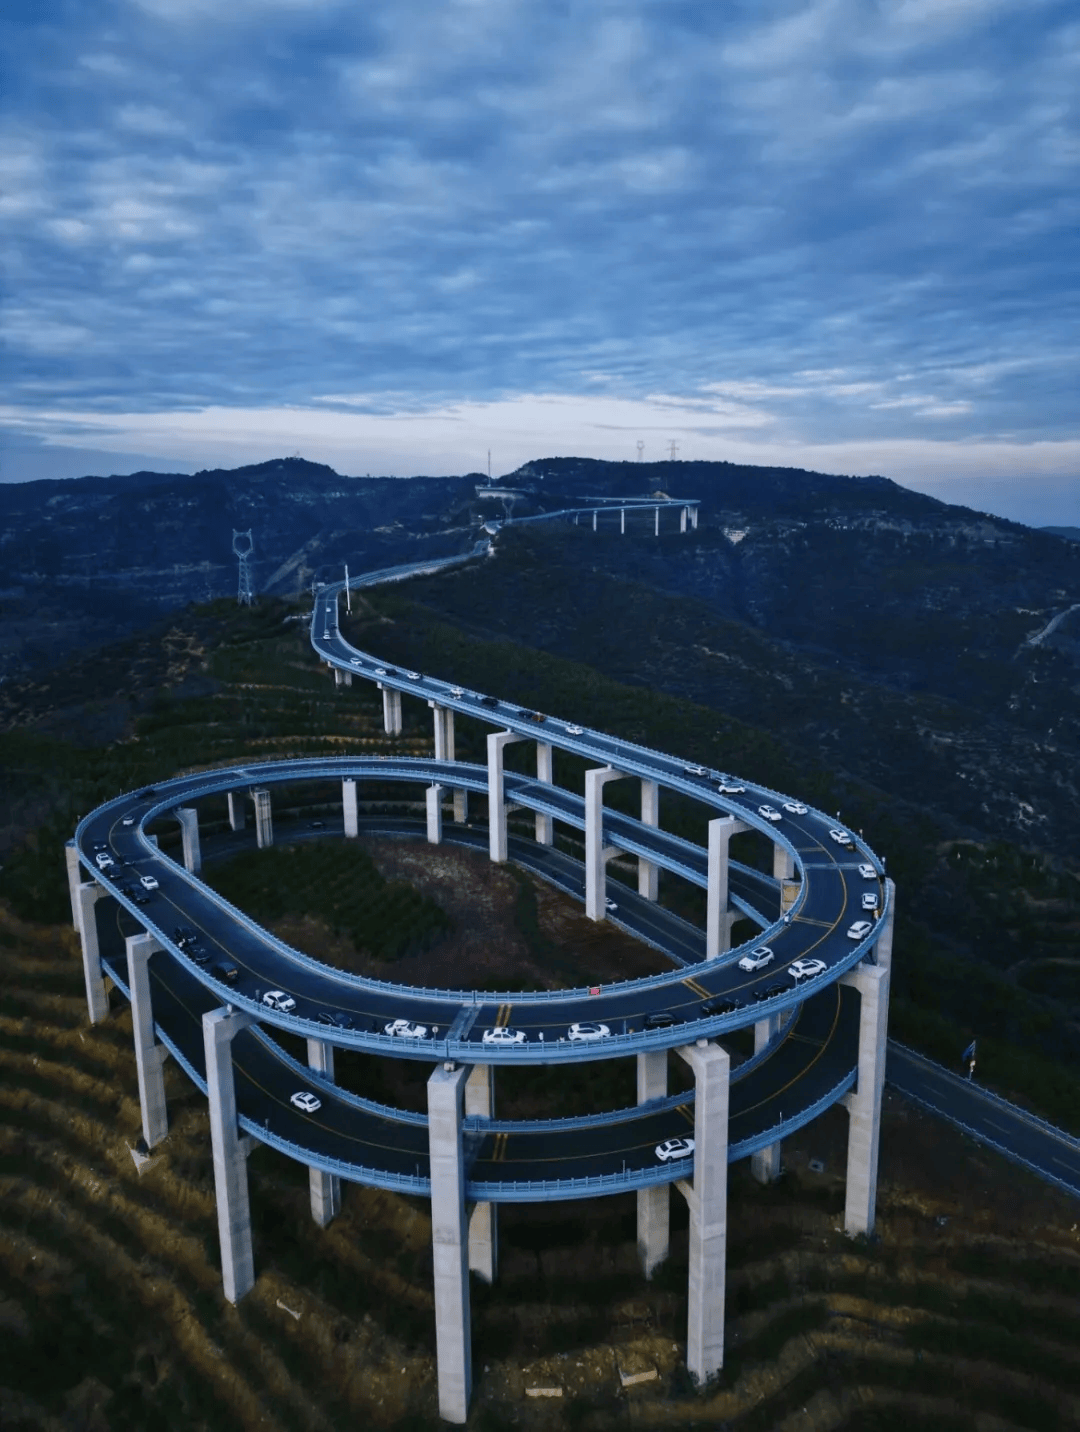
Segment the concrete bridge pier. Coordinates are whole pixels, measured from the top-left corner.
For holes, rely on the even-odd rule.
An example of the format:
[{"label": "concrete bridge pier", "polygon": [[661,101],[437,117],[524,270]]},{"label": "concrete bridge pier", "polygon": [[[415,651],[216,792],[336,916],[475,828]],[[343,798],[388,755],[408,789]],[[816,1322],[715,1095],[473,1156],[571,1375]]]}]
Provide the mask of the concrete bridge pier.
[{"label": "concrete bridge pier", "polygon": [[795,871],[794,858],[786,848],[774,842],[773,849],[773,878],[782,883],[793,880]]},{"label": "concrete bridge pier", "polygon": [[526,738],[510,731],[490,733],[487,738],[488,768],[489,853],[492,862],[503,863],[508,859],[508,843],[507,816],[510,808],[505,799],[505,779],[504,754],[506,746]]},{"label": "concrete bridge pier", "polygon": [[377,683],[378,689],[382,692],[383,706],[384,732],[389,735],[400,735],[402,731],[402,719],[401,694],[398,690],[387,687],[381,683]]},{"label": "concrete bridge pier", "polygon": [[107,892],[95,882],[79,884],[78,891],[79,928],[89,1019],[92,1026],[102,1022],[108,1017],[110,1011],[108,994],[101,968],[95,910],[96,904]]},{"label": "concrete bridge pier", "polygon": [[435,783],[426,789],[426,831],[428,843],[435,845],[442,844],[443,828],[442,796],[444,788],[441,784]]},{"label": "concrete bridge pier", "polygon": [[[751,1155],[751,1174],[759,1183],[764,1184],[774,1181],[781,1175],[781,1141],[775,1143]],[[754,1024],[754,1053],[758,1054],[776,1035],[780,1026],[780,1014],[772,1014]]]},{"label": "concrete bridge pier", "polygon": [[201,856],[198,814],[196,807],[176,807],[173,812],[181,827],[183,858],[185,870],[197,874],[201,871]]},{"label": "concrete bridge pier", "polygon": [[[341,1178],[309,1165],[309,1180],[312,1217],[320,1227],[325,1228],[341,1210]],[[334,1078],[334,1046],[324,1041],[316,1038],[307,1038],[308,1067],[326,1076],[331,1082]]]},{"label": "concrete bridge pier", "polygon": [[[670,1247],[670,1186],[665,1183],[637,1191],[637,1240],[639,1257],[645,1278],[650,1280],[657,1267],[667,1259]],[[668,1076],[667,1050],[637,1054],[637,1104],[642,1104],[650,1100],[662,1098],[667,1094]]]},{"label": "concrete bridge pier", "polygon": [[688,512],[688,508],[684,506],[680,511],[680,523],[679,530],[682,535],[687,531]]},{"label": "concrete bridge pier", "polygon": [[343,686],[350,687],[353,683],[352,673],[335,666],[334,668],[335,686],[339,687]]},{"label": "concrete bridge pier", "polygon": [[244,795],[243,791],[228,791],[227,796],[229,824],[232,831],[241,831],[245,829],[245,816]]},{"label": "concrete bridge pier", "polygon": [[168,1056],[167,1048],[155,1040],[148,966],[149,958],[154,952],[163,948],[157,940],[148,934],[129,936],[125,941],[143,1137],[147,1146],[151,1149],[167,1135],[168,1125],[163,1066]]},{"label": "concrete bridge pier", "polygon": [[660,509],[658,505],[654,510],[654,536],[659,536],[659,515]]},{"label": "concrete bridge pier", "polygon": [[354,778],[344,777],[342,781],[342,794],[344,833],[347,838],[356,838],[358,834],[358,815],[357,784]]},{"label": "concrete bridge pier", "polygon": [[206,1012],[202,1017],[218,1223],[224,1293],[227,1300],[237,1304],[253,1286],[255,1280],[246,1158],[257,1141],[241,1135],[238,1127],[231,1046],[234,1037],[253,1022],[251,1016],[221,1008]]},{"label": "concrete bridge pier", "polygon": [[695,1383],[704,1384],[720,1370],[723,1364],[726,1279],[726,1230],[728,1163],[728,1126],[730,1058],[725,1050],[704,1040],[675,1050],[695,1072],[694,1167],[693,1181],[680,1180],[676,1185],[687,1200],[690,1212],[689,1245],[687,1368]]},{"label": "concrete bridge pier", "polygon": [[[659,824],[659,784],[655,781],[641,779],[641,823],[656,828]],[[658,887],[659,867],[654,863],[639,855],[638,860],[638,893],[648,900],[655,902],[658,898]]]},{"label": "concrete bridge pier", "polygon": [[625,536],[625,524],[626,512],[625,508],[620,508],[620,533]]},{"label": "concrete bridge pier", "polygon": [[597,525],[598,513],[595,509],[592,514],[592,528],[593,532],[597,532]]},{"label": "concrete bridge pier", "polygon": [[254,805],[256,826],[257,844],[259,849],[268,848],[273,845],[273,832],[271,798],[270,791],[265,788],[251,790],[251,795]]},{"label": "concrete bridge pier", "polygon": [[872,965],[865,960],[839,979],[841,983],[858,990],[860,997],[860,1026],[857,1084],[842,1100],[849,1114],[849,1129],[844,1230],[851,1235],[872,1233],[875,1221],[881,1109],[886,1057],[888,1009],[895,900],[895,884],[888,880],[888,910],[870,958],[877,959]]},{"label": "concrete bridge pier", "polygon": [[698,528],[698,521],[699,509],[695,506],[689,509],[690,513],[691,525],[692,530],[696,531]]},{"label": "concrete bridge pier", "polygon": [[[455,714],[453,709],[440,706],[434,700],[429,700],[428,705],[433,710],[434,728],[434,752],[436,760],[452,762],[456,759],[455,736]],[[468,817],[468,792],[463,789],[452,790],[453,804],[453,820],[464,824]]]},{"label": "concrete bridge pier", "polygon": [[[481,1202],[473,1205],[468,1221],[468,1265],[470,1270],[488,1284],[492,1284],[497,1276],[498,1254],[498,1205],[488,1202]],[[469,1072],[464,1091],[464,1115],[490,1119],[494,1118],[494,1068],[490,1065],[476,1064]]]},{"label": "concrete bridge pier", "polygon": [[[536,751],[537,779],[546,784],[553,784],[553,749],[551,744],[537,741]],[[535,838],[537,843],[550,846],[554,843],[554,824],[553,817],[537,812],[535,818]]]},{"label": "concrete bridge pier", "polygon": [[82,867],[78,857],[78,851],[74,840],[70,840],[65,843],[65,856],[73,928],[77,933],[80,928],[79,901],[79,889],[82,883]]},{"label": "concrete bridge pier", "polygon": [[706,941],[706,959],[713,959],[730,949],[732,927],[737,915],[729,907],[729,851],[731,837],[750,828],[743,822],[729,816],[710,820],[708,824],[708,887]]},{"label": "concrete bridge pier", "polygon": [[465,1209],[465,1179],[462,1130],[463,1101],[469,1068],[447,1062],[436,1068],[427,1085],[437,1367],[439,1414],[445,1421],[460,1425],[466,1423],[471,1392],[471,1314],[469,1276],[469,1240]]},{"label": "concrete bridge pier", "polygon": [[606,918],[606,861],[618,852],[615,846],[603,847],[603,787],[610,781],[623,778],[624,774],[609,767],[588,769],[585,774],[585,913],[590,920],[601,921]]}]

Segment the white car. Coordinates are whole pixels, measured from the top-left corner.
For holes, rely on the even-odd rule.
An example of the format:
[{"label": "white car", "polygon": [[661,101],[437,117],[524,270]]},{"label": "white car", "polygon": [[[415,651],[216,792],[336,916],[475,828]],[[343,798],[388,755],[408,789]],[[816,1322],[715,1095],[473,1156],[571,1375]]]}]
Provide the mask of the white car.
[{"label": "white car", "polygon": [[838,844],[846,846],[853,846],[854,842],[853,837],[847,832],[838,828],[831,828],[828,833],[830,838]]},{"label": "white car", "polygon": [[407,677],[413,680],[417,680],[421,679],[421,673],[418,671],[413,671],[411,670],[406,672]]},{"label": "white car", "polygon": [[825,962],[818,958],[803,958],[792,962],[788,969],[789,975],[798,982],[804,979],[814,978],[824,972],[826,968]]},{"label": "white car", "polygon": [[525,1043],[527,1039],[526,1033],[521,1030],[508,1027],[498,1027],[485,1030],[482,1036],[482,1043],[492,1045],[516,1045]]},{"label": "white car", "polygon": [[864,920],[856,921],[848,930],[847,933],[848,938],[856,941],[860,941],[870,934],[873,928],[872,922]]},{"label": "white car", "polygon": [[865,879],[877,879],[877,873],[873,865],[867,863],[863,863],[858,866],[858,872],[861,877]]},{"label": "white car", "polygon": [[103,852],[99,852],[95,857],[95,862],[101,871],[115,864],[113,857],[107,853]]},{"label": "white car", "polygon": [[295,1107],[308,1114],[314,1114],[321,1106],[321,1102],[316,1095],[307,1091],[297,1091],[290,1096],[290,1101]]},{"label": "white car", "polygon": [[289,1013],[295,1010],[297,1001],[283,991],[275,990],[265,993],[262,997],[262,1004],[281,1013]]},{"label": "white car", "polygon": [[658,1159],[664,1162],[688,1157],[694,1153],[695,1141],[691,1138],[671,1138],[655,1147],[655,1154]]},{"label": "white car", "polygon": [[122,826],[129,827],[135,823],[135,815],[126,815],[121,822]]},{"label": "white car", "polygon": [[733,781],[729,778],[725,777],[718,780],[718,788],[721,793],[732,795],[745,793],[746,787]]},{"label": "white car", "polygon": [[323,638],[325,640],[329,640],[330,636],[329,631],[324,631]]},{"label": "white car", "polygon": [[618,909],[618,906],[615,900],[610,897],[605,897],[605,908],[610,911],[614,911]]},{"label": "white car", "polygon": [[575,1022],[569,1026],[567,1036],[570,1041],[594,1041],[610,1037],[610,1029],[607,1025],[596,1022]]},{"label": "white car", "polygon": [[147,891],[159,889],[159,882],[153,875],[144,875],[140,877],[140,884]]},{"label": "white car", "polygon": [[375,674],[379,676],[385,676],[387,673],[386,668],[382,666],[378,666],[375,670]]},{"label": "white car", "polygon": [[398,1019],[384,1025],[384,1033],[391,1036],[425,1039],[429,1037],[429,1031],[427,1026],[402,1019]]},{"label": "white car", "polygon": [[686,765],[684,769],[685,774],[694,776],[703,777],[708,775],[707,769],[699,765]]},{"label": "white car", "polygon": [[583,728],[575,724],[568,724],[565,728],[568,734],[575,735],[579,735],[583,734]]},{"label": "white car", "polygon": [[758,807],[758,813],[766,819],[773,823],[781,821],[782,817],[780,812],[770,805],[766,804]]},{"label": "white car", "polygon": [[808,813],[808,807],[803,803],[796,801],[791,801],[783,803],[783,810],[789,814],[800,815],[804,815]]},{"label": "white car", "polygon": [[739,968],[745,971],[751,972],[765,967],[774,960],[774,953],[767,945],[754,948],[738,961]]},{"label": "white car", "polygon": [[865,911],[875,911],[878,907],[878,896],[876,892],[865,892],[861,898],[861,908]]},{"label": "white car", "polygon": [[358,657],[354,657],[350,659],[351,664],[358,667],[362,665],[362,660]]},{"label": "white car", "polygon": [[460,699],[464,697],[465,694],[464,689],[458,686],[454,686],[450,688],[450,695],[456,699]]}]

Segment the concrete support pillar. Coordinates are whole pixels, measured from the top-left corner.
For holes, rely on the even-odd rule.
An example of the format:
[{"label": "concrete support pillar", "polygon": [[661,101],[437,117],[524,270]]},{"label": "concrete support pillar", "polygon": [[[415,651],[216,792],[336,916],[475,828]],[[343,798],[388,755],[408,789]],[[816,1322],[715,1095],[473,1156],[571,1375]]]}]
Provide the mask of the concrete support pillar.
[{"label": "concrete support pillar", "polygon": [[148,964],[151,955],[163,947],[148,933],[129,937],[125,940],[143,1136],[148,1147],[152,1148],[166,1136],[168,1127],[163,1068],[168,1052],[165,1046],[155,1041]]},{"label": "concrete support pillar", "polygon": [[696,531],[698,528],[698,513],[699,511],[697,507],[693,507],[690,509],[691,523],[692,530]]},{"label": "concrete support pillar", "polygon": [[204,1014],[202,1018],[218,1223],[224,1291],[227,1300],[235,1304],[251,1289],[255,1280],[246,1158],[250,1148],[249,1141],[241,1137],[238,1127],[231,1046],[234,1036],[253,1022],[250,1016],[220,1008]]},{"label": "concrete support pillar", "polygon": [[451,709],[443,707],[430,700],[427,705],[432,709],[434,725],[434,758],[439,761],[453,761],[455,757],[454,713]]},{"label": "concrete support pillar", "polygon": [[464,789],[453,790],[453,818],[455,822],[463,824],[468,820],[468,791]]},{"label": "concrete support pillar", "polygon": [[244,792],[230,791],[227,794],[229,824],[232,831],[242,831],[245,827],[245,817]]},{"label": "concrete support pillar", "polygon": [[610,781],[622,778],[622,773],[608,767],[588,770],[585,774],[585,838],[586,872],[585,901],[587,918],[600,922],[606,918],[606,860],[616,853],[615,847],[603,847],[603,787]]},{"label": "concrete support pillar", "polygon": [[258,848],[270,848],[273,844],[273,832],[271,799],[269,789],[261,788],[251,792],[254,805]]},{"label": "concrete support pillar", "polygon": [[784,847],[774,843],[773,848],[773,878],[781,882],[790,881],[794,875],[794,859],[790,852]]},{"label": "concrete support pillar", "polygon": [[[489,1285],[496,1280],[498,1259],[497,1205],[487,1202],[474,1204],[469,1218],[468,1231],[468,1268]],[[466,1115],[490,1119],[494,1117],[494,1066],[478,1064],[471,1069],[465,1086],[464,1099],[464,1111]]]},{"label": "concrete support pillar", "polygon": [[382,692],[383,702],[384,732],[389,735],[400,735],[402,730],[402,719],[401,696],[400,692],[377,683],[378,687]]},{"label": "concrete support pillar", "polygon": [[[309,1166],[309,1180],[312,1217],[319,1226],[325,1228],[341,1210],[341,1182],[340,1177]],[[333,1082],[334,1076],[334,1046],[316,1038],[307,1038],[308,1066]]]},{"label": "concrete support pillar", "polygon": [[428,1081],[428,1118],[439,1414],[445,1421],[459,1425],[466,1423],[471,1392],[471,1319],[462,1130],[463,1097],[469,1068],[446,1064],[438,1066]]},{"label": "concrete support pillar", "polygon": [[174,813],[181,827],[183,858],[185,868],[188,872],[197,874],[201,869],[201,851],[197,809],[193,807],[181,807],[175,809]]},{"label": "concrete support pillar", "polygon": [[[537,780],[549,784],[553,783],[553,749],[551,743],[537,742]],[[553,817],[538,812],[535,817],[535,838],[538,843],[550,846],[554,843]]]},{"label": "concrete support pillar", "polygon": [[78,857],[78,852],[74,840],[68,840],[65,845],[65,856],[73,927],[77,933],[80,928],[79,901],[79,888],[83,882],[82,875],[82,867]]},{"label": "concrete support pillar", "polygon": [[595,509],[592,514],[592,529],[595,533],[597,530],[597,525],[598,513]]},{"label": "concrete support pillar", "polygon": [[501,863],[508,859],[507,808],[504,791],[504,754],[506,746],[526,738],[509,731],[489,734],[487,738],[488,760],[488,807],[490,860]]},{"label": "concrete support pillar", "polygon": [[[667,1259],[670,1245],[670,1186],[666,1183],[637,1191],[637,1239],[639,1256],[644,1277],[650,1280],[657,1267]],[[666,1096],[668,1067],[667,1050],[637,1054],[637,1102],[640,1104]]]},{"label": "concrete support pillar", "polygon": [[[751,1155],[751,1174],[760,1184],[766,1184],[777,1179],[781,1171],[781,1141]],[[759,1054],[777,1033],[780,1025],[780,1015],[774,1014],[754,1023],[754,1053]]]},{"label": "concrete support pillar", "polygon": [[83,960],[85,985],[90,1023],[97,1024],[105,1020],[109,1013],[109,999],[101,969],[95,910],[96,903],[106,892],[94,882],[81,883],[78,890],[79,929]]},{"label": "concrete support pillar", "polygon": [[[858,1074],[856,1088],[844,1099],[849,1115],[849,1129],[844,1231],[851,1234],[872,1234],[875,1222],[881,1105],[885,1069],[891,956],[892,914],[884,922],[876,950],[880,963],[869,965],[863,962],[841,978],[841,982],[859,990],[861,1005]],[[895,894],[890,881],[890,912],[894,908]]]},{"label": "concrete support pillar", "polygon": [[344,683],[344,678],[345,674],[339,667],[334,667],[333,670],[334,678],[336,687],[341,687]]},{"label": "concrete support pillar", "polygon": [[702,1041],[677,1051],[691,1067],[695,1076],[694,1174],[692,1184],[679,1183],[690,1207],[688,1303],[687,1368],[696,1383],[705,1383],[723,1366],[725,1305],[728,1151],[729,1055],[721,1047]]},{"label": "concrete support pillar", "polygon": [[688,508],[684,506],[680,511],[680,525],[679,529],[680,533],[685,533],[687,529]]},{"label": "concrete support pillar", "polygon": [[715,959],[730,948],[731,930],[735,916],[729,907],[729,849],[731,836],[748,827],[733,817],[724,817],[708,821],[708,882],[706,959]]},{"label": "concrete support pillar", "polygon": [[358,835],[358,813],[357,784],[355,778],[342,778],[342,793],[344,832],[346,837],[355,839]]},{"label": "concrete support pillar", "polygon": [[625,535],[625,526],[626,512],[624,507],[620,511],[620,533]]},{"label": "concrete support pillar", "polygon": [[659,537],[659,505],[654,510],[654,535]]},{"label": "concrete support pillar", "polygon": [[426,813],[427,839],[429,843],[436,845],[442,843],[442,804],[443,786],[435,782],[426,789]]},{"label": "concrete support pillar", "polygon": [[[659,824],[659,783],[642,778],[641,785],[641,823],[656,828]],[[648,900],[655,902],[658,898],[658,865],[639,855],[638,860],[638,893]]]}]

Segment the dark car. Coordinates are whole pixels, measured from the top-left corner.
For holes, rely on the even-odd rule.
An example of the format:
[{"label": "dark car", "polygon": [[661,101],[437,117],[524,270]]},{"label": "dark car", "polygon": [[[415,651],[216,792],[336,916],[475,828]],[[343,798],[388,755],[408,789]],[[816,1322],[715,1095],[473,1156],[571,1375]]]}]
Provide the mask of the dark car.
[{"label": "dark car", "polygon": [[330,1012],[321,1010],[316,1017],[318,1022],[324,1025],[341,1029],[352,1029],[354,1024],[353,1018],[349,1014],[339,1011]]},{"label": "dark car", "polygon": [[174,929],[174,941],[182,948],[188,943],[195,940],[196,936],[196,932],[194,928],[188,925],[177,925]]},{"label": "dark car", "polygon": [[674,1016],[668,1011],[657,1011],[646,1014],[644,1021],[644,1029],[654,1029],[670,1027],[678,1022]]},{"label": "dark car", "polygon": [[140,906],[148,904],[150,900],[150,896],[143,890],[139,889],[134,892],[131,897],[134,903]]},{"label": "dark car", "polygon": [[210,962],[210,954],[206,949],[194,943],[191,943],[186,946],[185,951],[186,955],[199,967],[205,967]]},{"label": "dark car", "polygon": [[720,996],[703,1001],[699,1008],[700,1017],[711,1017],[733,1013],[746,1007],[742,1001],[733,997],[725,996]]},{"label": "dark car", "polygon": [[154,787],[146,787],[136,793],[138,798],[144,798],[154,796],[158,793]]},{"label": "dark car", "polygon": [[499,705],[499,700],[492,696],[486,695],[479,698],[481,704],[490,707],[494,707]]},{"label": "dark car", "polygon": [[762,1001],[785,992],[791,987],[781,982],[773,982],[763,988],[755,989],[754,996],[755,1000]]},{"label": "dark car", "polygon": [[211,967],[210,972],[216,979],[229,984],[235,984],[239,975],[239,971],[235,965],[227,961],[220,961]]}]

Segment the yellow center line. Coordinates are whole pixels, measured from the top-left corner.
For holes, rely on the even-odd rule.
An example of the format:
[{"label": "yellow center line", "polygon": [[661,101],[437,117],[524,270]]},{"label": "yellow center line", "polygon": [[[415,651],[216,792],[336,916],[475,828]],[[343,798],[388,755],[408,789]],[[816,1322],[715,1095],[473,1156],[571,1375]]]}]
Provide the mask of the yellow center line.
[{"label": "yellow center line", "polygon": [[841,1004],[839,987],[833,986],[836,991],[836,1009],[831,1027],[814,1058],[790,1080],[773,1094],[766,1099],[759,1102],[740,1111],[742,1115],[748,1114],[772,1101],[777,1099],[801,1079],[805,1077],[823,1055],[835,1033],[839,1019]]},{"label": "yellow center line", "polygon": [[711,992],[692,977],[686,977],[681,982],[695,993],[703,997],[709,997]]},{"label": "yellow center line", "polygon": [[677,1110],[687,1121],[692,1127],[695,1122],[695,1117],[689,1106],[685,1104],[677,1105]]}]

